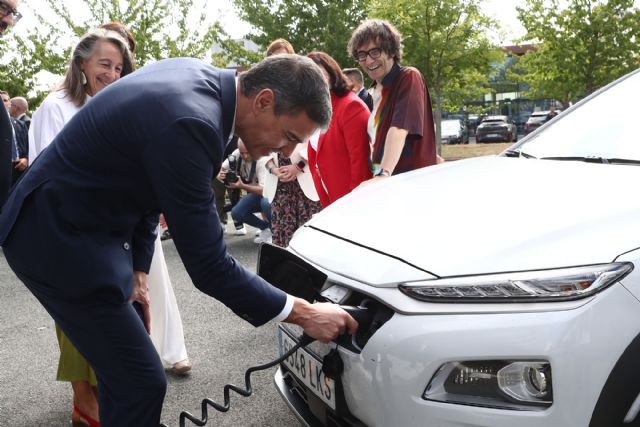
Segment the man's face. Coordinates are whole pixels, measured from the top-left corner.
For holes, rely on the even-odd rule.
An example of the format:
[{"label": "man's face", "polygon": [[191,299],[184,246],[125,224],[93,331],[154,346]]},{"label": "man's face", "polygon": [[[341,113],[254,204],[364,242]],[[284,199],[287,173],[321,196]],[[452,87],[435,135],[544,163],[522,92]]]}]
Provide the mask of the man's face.
[{"label": "man's face", "polygon": [[278,116],[274,114],[273,100],[263,100],[259,94],[254,103],[249,119],[243,128],[242,134],[237,134],[243,141],[248,152],[253,159],[258,159],[273,152],[282,152],[285,156],[289,157],[298,143],[307,141],[318,128],[318,124],[311,120],[306,113],[302,112],[295,115],[289,115],[285,114]]},{"label": "man's face", "polygon": [[13,102],[10,101],[10,105],[9,112],[11,117],[17,118],[21,113],[19,106]]},{"label": "man's face", "polygon": [[379,83],[381,83],[384,78],[391,70],[394,64],[394,58],[384,51],[379,52],[379,56],[373,59],[371,55],[376,56],[376,49],[380,49],[380,43],[374,40],[369,40],[368,42],[359,47],[358,51],[366,52],[368,53],[364,59],[359,61],[361,68],[366,72],[369,77]]},{"label": "man's face", "polygon": [[18,0],[0,0],[0,38],[8,28],[10,26],[14,24],[14,16],[13,11],[17,10],[18,4]]},{"label": "man's face", "polygon": [[10,111],[11,106],[10,97],[6,94],[1,94],[2,100],[4,105],[8,112],[9,111]]}]

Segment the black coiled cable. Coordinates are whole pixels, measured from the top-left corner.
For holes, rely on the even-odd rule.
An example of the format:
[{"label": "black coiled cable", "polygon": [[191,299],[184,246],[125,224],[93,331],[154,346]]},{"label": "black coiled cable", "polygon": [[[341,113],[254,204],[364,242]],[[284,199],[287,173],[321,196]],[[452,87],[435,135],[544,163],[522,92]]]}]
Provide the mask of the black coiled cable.
[{"label": "black coiled cable", "polygon": [[[208,406],[211,406],[220,412],[227,412],[230,408],[230,390],[231,390],[245,397],[251,396],[253,390],[252,389],[250,377],[252,372],[268,369],[282,362],[297,350],[311,343],[315,340],[304,333],[298,343],[288,351],[275,360],[266,364],[250,367],[245,373],[245,390],[234,385],[230,384],[225,385],[223,390],[224,398],[224,406],[208,398],[203,399],[201,405],[201,410],[202,416],[198,418],[186,411],[181,412],[179,420],[179,427],[185,427],[186,419],[198,426],[205,426],[208,421]],[[160,427],[169,427],[164,424],[160,424]]]}]

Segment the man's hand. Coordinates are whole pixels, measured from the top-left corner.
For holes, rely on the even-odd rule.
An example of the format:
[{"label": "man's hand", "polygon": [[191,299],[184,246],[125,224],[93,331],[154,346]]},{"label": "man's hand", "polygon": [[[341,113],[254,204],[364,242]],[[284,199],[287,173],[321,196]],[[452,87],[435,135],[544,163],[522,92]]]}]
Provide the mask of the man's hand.
[{"label": "man's hand", "polygon": [[147,274],[139,271],[133,271],[133,287],[130,302],[138,302],[141,306],[143,310],[145,328],[149,334],[151,330],[150,309],[150,302],[148,293]]},{"label": "man's hand", "polygon": [[241,179],[237,179],[235,182],[231,182],[227,184],[225,184],[226,187],[232,189],[244,189],[245,185],[243,181]]},{"label": "man's hand", "polygon": [[299,298],[295,298],[294,304],[291,312],[288,317],[283,321],[296,324],[303,328],[306,334],[313,338],[326,343],[331,341],[346,331],[351,335],[355,333],[358,327],[358,323],[345,311],[337,305],[332,303],[319,303],[311,304],[304,300]]},{"label": "man's hand", "polygon": [[14,162],[14,168],[19,171],[23,171],[27,168],[28,164],[28,159],[26,158],[20,158]]}]

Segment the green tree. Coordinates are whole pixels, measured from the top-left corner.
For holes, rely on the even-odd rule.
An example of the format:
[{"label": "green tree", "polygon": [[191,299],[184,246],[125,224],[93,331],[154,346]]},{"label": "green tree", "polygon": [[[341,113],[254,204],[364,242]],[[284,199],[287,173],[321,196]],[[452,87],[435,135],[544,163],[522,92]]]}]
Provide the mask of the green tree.
[{"label": "green tree", "polygon": [[565,105],[576,101],[637,67],[640,51],[640,12],[634,5],[634,0],[610,0],[606,1],[584,0],[570,0],[564,9],[558,0],[527,0],[526,6],[517,8],[519,18],[527,31],[525,39],[537,41],[538,51],[528,53],[520,60],[518,68],[523,71],[521,78],[532,87],[528,94],[532,97],[544,97],[562,100]]},{"label": "green tree", "polygon": [[[89,29],[110,21],[119,21],[129,28],[136,40],[136,60],[138,66],[169,57],[186,56],[199,58],[219,66],[226,66],[235,50],[240,50],[237,44],[230,40],[218,22],[209,22],[206,12],[209,6],[209,0],[84,0],[72,3],[74,14],[70,11],[71,3],[57,0],[44,0],[47,7],[53,12],[48,20],[35,11],[39,24],[33,27],[26,38],[15,36],[0,40],[2,51],[2,63],[8,65],[0,70],[0,76],[6,87],[13,88],[16,94],[33,93],[35,81],[34,75],[43,70],[56,74],[63,74],[75,40]],[[223,48],[216,52],[211,49],[217,44]],[[37,104],[32,96],[31,103],[34,108]],[[40,94],[34,99],[38,101],[44,96]],[[78,15],[86,17],[78,21]],[[6,52],[17,52],[20,54],[10,54]]]},{"label": "green tree", "polygon": [[255,30],[247,36],[265,51],[272,40],[283,38],[291,42],[297,52],[302,54],[319,49],[329,54],[343,67],[350,67],[354,65],[353,59],[349,57],[346,51],[346,47],[352,32],[366,16],[368,0],[237,0],[235,4],[239,17],[251,25]]},{"label": "green tree", "polygon": [[504,54],[488,40],[487,33],[493,21],[481,13],[478,0],[372,0],[371,15],[392,22],[403,35],[404,52],[403,63],[417,67],[424,76],[430,91],[435,110],[436,133],[439,151],[440,139],[440,122],[443,111],[459,111],[467,99],[474,99],[487,91],[486,86],[493,64],[500,63],[504,60]]}]

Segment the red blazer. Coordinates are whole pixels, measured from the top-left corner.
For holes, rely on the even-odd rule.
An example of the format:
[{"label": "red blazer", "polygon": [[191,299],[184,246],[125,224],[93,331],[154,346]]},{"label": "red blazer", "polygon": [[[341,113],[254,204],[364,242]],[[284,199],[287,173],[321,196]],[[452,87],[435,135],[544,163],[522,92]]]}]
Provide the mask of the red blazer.
[{"label": "red blazer", "polygon": [[351,92],[342,97],[338,97],[331,93],[333,116],[328,130],[319,137],[317,152],[309,143],[308,150],[308,160],[316,189],[323,207],[327,206],[351,191],[362,182],[372,177],[372,172],[370,168],[370,146],[367,131],[367,125],[370,113],[363,101],[356,95]]}]

